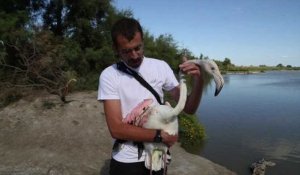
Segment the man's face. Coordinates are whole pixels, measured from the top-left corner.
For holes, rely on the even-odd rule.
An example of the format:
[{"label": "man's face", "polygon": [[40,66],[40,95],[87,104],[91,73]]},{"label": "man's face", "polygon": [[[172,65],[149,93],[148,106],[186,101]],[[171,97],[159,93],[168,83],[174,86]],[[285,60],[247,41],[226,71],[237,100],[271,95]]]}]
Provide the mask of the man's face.
[{"label": "man's face", "polygon": [[127,40],[124,36],[120,35],[118,35],[117,40],[117,46],[116,50],[118,53],[120,57],[125,63],[131,67],[136,68],[140,66],[142,62],[143,58],[143,53],[144,55],[143,48],[143,41],[140,33],[138,32],[136,32],[134,38],[130,41]]}]

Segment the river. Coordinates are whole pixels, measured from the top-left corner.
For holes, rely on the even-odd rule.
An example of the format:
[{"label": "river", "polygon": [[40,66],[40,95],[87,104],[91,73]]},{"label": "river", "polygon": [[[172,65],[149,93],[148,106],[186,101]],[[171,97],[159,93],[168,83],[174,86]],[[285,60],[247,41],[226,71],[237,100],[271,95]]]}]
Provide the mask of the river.
[{"label": "river", "polygon": [[205,127],[207,136],[204,146],[198,154],[226,167],[241,175],[251,174],[249,167],[250,164],[263,158],[275,162],[276,166],[267,168],[266,174],[279,175],[300,175],[300,71],[269,71],[271,72],[244,75],[234,74],[224,75],[225,85],[218,97],[213,96],[215,87],[213,83],[206,90],[203,95],[200,107],[197,112],[198,119]]}]

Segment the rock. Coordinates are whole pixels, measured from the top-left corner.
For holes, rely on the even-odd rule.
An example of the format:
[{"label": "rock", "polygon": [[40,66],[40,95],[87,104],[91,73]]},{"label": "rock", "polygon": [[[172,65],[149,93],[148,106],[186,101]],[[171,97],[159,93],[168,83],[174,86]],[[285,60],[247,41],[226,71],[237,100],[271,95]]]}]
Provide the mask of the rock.
[{"label": "rock", "polygon": [[[57,96],[45,94],[40,94],[25,98],[0,110],[0,175],[8,174],[25,175],[108,175],[109,160],[111,155],[112,141],[106,125],[102,104],[96,100],[97,92],[79,92],[68,95],[68,100],[72,101],[64,105]],[[225,168],[199,156],[187,153],[177,144],[171,148],[172,156],[172,162],[168,170],[168,175],[193,175],[201,173],[201,175],[223,175],[236,174]]]},{"label": "rock", "polygon": [[52,167],[48,170],[47,175],[70,175],[70,174],[67,169],[66,167],[62,166],[55,166],[53,167]]},{"label": "rock", "polygon": [[264,158],[260,160],[251,164],[250,168],[251,168],[253,172],[252,175],[265,175],[265,173],[267,166],[272,166],[270,167],[277,165],[273,162],[264,160]]}]

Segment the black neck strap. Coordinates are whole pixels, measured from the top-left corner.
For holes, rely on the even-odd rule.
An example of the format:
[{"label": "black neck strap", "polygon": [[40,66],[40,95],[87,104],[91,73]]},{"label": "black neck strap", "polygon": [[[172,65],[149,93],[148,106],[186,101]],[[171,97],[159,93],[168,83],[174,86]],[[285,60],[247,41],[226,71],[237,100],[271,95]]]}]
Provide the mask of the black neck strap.
[{"label": "black neck strap", "polygon": [[134,77],[137,81],[151,92],[155,97],[159,104],[164,104],[161,101],[159,94],[153,89],[151,85],[150,85],[135,71],[127,66],[124,62],[121,61],[117,63],[117,69]]}]

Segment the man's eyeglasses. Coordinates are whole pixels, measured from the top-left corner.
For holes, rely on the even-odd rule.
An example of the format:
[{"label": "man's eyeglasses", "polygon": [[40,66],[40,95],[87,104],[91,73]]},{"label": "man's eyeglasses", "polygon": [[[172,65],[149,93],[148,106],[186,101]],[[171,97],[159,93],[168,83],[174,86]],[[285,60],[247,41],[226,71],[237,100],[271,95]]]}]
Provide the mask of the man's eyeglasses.
[{"label": "man's eyeglasses", "polygon": [[135,47],[136,48],[126,49],[121,49],[119,52],[120,54],[127,55],[133,52],[133,51],[138,52],[140,52],[143,48],[143,44],[141,44]]}]

